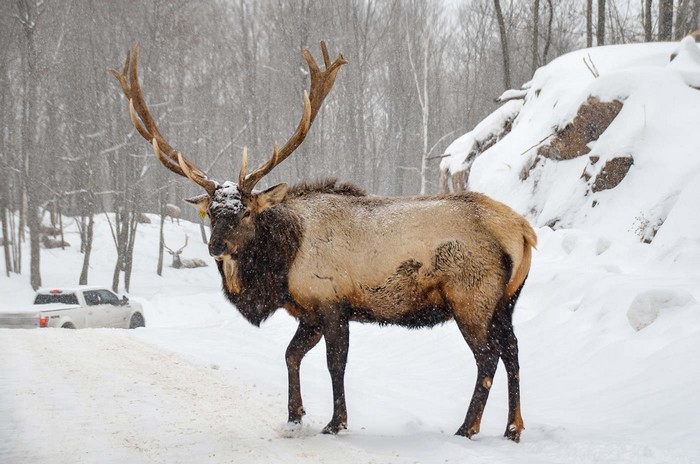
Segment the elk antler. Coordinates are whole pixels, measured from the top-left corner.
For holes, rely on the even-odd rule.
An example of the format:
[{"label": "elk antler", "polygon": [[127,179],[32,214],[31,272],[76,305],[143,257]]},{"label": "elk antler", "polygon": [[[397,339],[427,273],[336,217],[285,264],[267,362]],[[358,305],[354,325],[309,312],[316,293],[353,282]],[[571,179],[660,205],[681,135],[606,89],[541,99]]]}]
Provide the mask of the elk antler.
[{"label": "elk antler", "polygon": [[186,238],[185,243],[178,251],[178,253],[182,251],[187,246],[188,242],[188,236],[186,233]]},{"label": "elk antler", "polygon": [[246,176],[247,164],[247,149],[244,148],[241,170],[239,176],[239,189],[243,192],[250,193],[257,183],[268,173],[293,153],[296,148],[303,142],[325,98],[332,89],[338,71],[342,65],[347,63],[341,53],[331,64],[325,42],[321,41],[321,46],[324,62],[325,70],[321,71],[318,65],[308,49],[303,49],[302,53],[310,71],[310,92],[304,91],[304,107],[303,114],[295,132],[287,142],[281,148],[275,143],[272,157],[252,172]]},{"label": "elk antler", "polygon": [[123,71],[121,73],[115,70],[110,70],[118,81],[125,95],[129,99],[130,115],[133,124],[142,137],[151,143],[157,157],[164,166],[175,173],[188,178],[202,187],[212,196],[217,187],[217,183],[211,180],[198,168],[183,155],[168,144],[159,131],[145,101],[138,79],[138,65],[139,45],[137,44],[128,52]]},{"label": "elk antler", "polygon": [[172,254],[175,252],[167,246],[163,240],[163,247],[167,250]]},{"label": "elk antler", "polygon": [[164,248],[168,250],[171,254],[180,254],[185,247],[187,246],[188,242],[188,236],[186,233],[186,237],[185,244],[180,248],[176,251],[174,251],[168,247],[167,246],[164,241],[163,244]]}]

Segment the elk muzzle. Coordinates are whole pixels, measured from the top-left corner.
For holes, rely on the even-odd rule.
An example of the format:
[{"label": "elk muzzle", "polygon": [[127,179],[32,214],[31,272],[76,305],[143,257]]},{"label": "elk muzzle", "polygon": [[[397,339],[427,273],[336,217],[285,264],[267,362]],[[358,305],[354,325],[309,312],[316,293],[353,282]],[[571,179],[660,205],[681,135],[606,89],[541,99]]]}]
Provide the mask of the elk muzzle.
[{"label": "elk muzzle", "polygon": [[210,255],[215,258],[220,258],[227,254],[227,249],[228,249],[227,245],[224,240],[218,240],[212,238],[209,242],[208,247]]}]

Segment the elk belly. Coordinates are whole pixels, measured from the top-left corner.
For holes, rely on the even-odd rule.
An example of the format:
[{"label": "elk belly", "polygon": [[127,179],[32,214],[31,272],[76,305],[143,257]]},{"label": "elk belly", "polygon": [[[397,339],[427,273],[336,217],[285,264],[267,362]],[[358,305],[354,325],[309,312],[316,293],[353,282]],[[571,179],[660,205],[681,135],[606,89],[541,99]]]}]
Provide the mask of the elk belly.
[{"label": "elk belly", "polygon": [[397,268],[395,273],[387,277],[381,284],[373,286],[365,285],[360,285],[358,306],[365,309],[357,312],[358,321],[363,319],[383,323],[403,325],[411,327],[430,326],[443,322],[451,317],[448,308],[440,294],[435,279],[430,276],[430,269],[426,269],[422,263],[413,259],[404,262]]}]

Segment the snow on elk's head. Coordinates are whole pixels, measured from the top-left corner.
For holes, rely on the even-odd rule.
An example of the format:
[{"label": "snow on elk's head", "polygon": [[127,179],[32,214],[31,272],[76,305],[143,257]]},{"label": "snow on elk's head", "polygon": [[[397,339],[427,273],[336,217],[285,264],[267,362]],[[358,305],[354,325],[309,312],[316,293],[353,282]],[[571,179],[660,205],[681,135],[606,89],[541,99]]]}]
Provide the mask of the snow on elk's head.
[{"label": "snow on elk's head", "polygon": [[140,134],[152,144],[155,155],[165,167],[177,174],[188,178],[206,190],[205,194],[185,200],[198,209],[202,217],[208,215],[211,221],[211,235],[209,243],[209,253],[219,261],[227,256],[235,257],[255,236],[256,218],[265,210],[282,202],[287,192],[288,185],[283,183],[260,192],[252,191],[256,184],[268,173],[293,153],[305,138],[325,98],[332,88],[338,71],[346,62],[341,54],[331,63],[325,43],[321,42],[325,70],[321,70],[308,49],[301,50],[309,68],[310,90],[304,93],[303,114],[295,132],[280,149],[275,142],[272,156],[251,173],[247,174],[247,149],[244,148],[238,183],[228,181],[221,184],[211,179],[180,152],[169,145],[158,129],[145,101],[138,79],[137,71],[139,50],[138,44],[127,53],[126,63],[122,72],[111,70],[129,101],[131,121]]},{"label": "snow on elk's head", "polygon": [[255,236],[255,231],[256,218],[261,212],[282,202],[289,187],[286,183],[279,184],[262,192],[247,193],[240,190],[238,184],[231,182],[226,182],[222,185],[217,187],[212,198],[207,194],[184,200],[199,209],[200,216],[209,216],[211,224],[211,236],[209,242],[209,254],[217,259],[230,255],[235,258],[240,250],[244,249]]}]

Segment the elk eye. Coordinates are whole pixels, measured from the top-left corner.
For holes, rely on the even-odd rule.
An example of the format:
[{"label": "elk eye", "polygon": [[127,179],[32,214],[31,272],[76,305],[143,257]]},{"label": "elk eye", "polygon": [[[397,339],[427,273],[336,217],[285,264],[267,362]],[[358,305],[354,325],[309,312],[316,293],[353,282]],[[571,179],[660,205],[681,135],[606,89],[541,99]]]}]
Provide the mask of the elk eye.
[{"label": "elk eye", "polygon": [[244,219],[250,216],[250,210],[245,210],[242,216],[242,219]]}]

